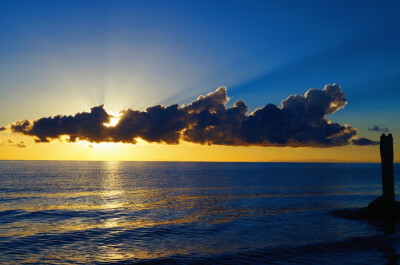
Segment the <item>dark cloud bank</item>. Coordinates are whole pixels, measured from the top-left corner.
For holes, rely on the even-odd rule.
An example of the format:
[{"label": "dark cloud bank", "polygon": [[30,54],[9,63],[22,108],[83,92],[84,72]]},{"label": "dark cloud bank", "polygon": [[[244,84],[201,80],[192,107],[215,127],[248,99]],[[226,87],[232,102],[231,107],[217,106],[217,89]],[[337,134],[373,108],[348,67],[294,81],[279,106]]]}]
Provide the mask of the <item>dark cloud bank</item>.
[{"label": "dark cloud bank", "polygon": [[[159,105],[147,108],[146,111],[137,111],[129,109],[122,111],[122,115],[117,125],[112,127],[103,125],[113,117],[105,111],[103,105],[91,108],[90,112],[79,113],[73,116],[58,116],[38,119],[32,122],[27,120],[17,122],[11,125],[11,131],[35,137],[35,142],[48,142],[64,135],[69,136],[69,141],[86,140],[90,142],[118,142],[135,144],[137,138],[152,142],[163,142],[169,144],[176,144],[182,140],[195,143],[213,145],[251,146],[327,147],[347,145],[357,133],[355,129],[348,125],[343,125],[329,121],[325,116],[337,111],[345,106],[347,102],[345,94],[337,84],[326,85],[324,89],[310,89],[304,96],[300,95],[291,96],[282,102],[280,107],[274,104],[269,104],[247,115],[248,108],[243,100],[237,100],[231,108],[226,107],[228,100],[226,88],[221,87],[205,96],[201,96],[195,101],[186,106],[173,105],[166,107]],[[362,139],[352,141],[356,145],[362,140],[364,146],[367,142]]]}]

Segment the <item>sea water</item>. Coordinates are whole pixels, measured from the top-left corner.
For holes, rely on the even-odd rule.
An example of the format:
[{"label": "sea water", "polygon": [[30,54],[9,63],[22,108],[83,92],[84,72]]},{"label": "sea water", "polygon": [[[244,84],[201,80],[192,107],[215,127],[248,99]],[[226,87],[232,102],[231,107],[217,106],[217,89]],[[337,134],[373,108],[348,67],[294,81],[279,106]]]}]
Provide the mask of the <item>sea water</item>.
[{"label": "sea water", "polygon": [[[87,162],[65,161],[0,161],[0,264],[398,264],[400,251],[400,235],[388,234],[383,225],[377,222],[343,219],[332,215],[332,210],[363,207],[381,194],[380,164],[321,163],[202,163],[180,162]],[[400,188],[399,167],[396,163],[395,168],[396,191]]]}]

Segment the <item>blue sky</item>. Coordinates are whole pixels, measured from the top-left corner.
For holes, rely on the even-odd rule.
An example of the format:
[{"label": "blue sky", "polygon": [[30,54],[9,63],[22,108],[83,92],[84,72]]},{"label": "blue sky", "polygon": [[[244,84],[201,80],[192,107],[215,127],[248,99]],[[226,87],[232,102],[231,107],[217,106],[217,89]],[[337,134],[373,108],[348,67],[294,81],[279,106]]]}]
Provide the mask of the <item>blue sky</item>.
[{"label": "blue sky", "polygon": [[269,103],[278,104],[290,95],[304,93],[310,88],[323,88],[324,84],[338,83],[347,96],[348,102],[346,108],[332,115],[331,120],[351,124],[361,133],[376,139],[378,135],[369,133],[366,128],[380,123],[399,134],[400,128],[396,120],[400,113],[400,32],[400,1],[0,1],[0,126],[22,119],[30,119],[59,114],[72,114],[105,102],[106,108],[116,112],[126,108],[142,109],[155,104],[186,103],[223,85],[227,86],[231,104],[238,99],[244,99],[252,111]]}]

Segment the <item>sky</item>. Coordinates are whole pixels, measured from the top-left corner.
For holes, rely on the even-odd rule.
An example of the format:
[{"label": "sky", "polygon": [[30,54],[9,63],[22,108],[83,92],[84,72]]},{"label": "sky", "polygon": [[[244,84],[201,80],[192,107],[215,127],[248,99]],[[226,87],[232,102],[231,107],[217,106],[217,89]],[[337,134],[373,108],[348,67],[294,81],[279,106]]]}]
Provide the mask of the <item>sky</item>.
[{"label": "sky", "polygon": [[[368,139],[375,144],[382,132],[394,134],[395,160],[400,162],[400,125],[398,121],[400,114],[400,6],[400,1],[13,1],[2,0],[0,4],[0,129],[0,155],[0,159],[91,160],[263,161],[376,162],[380,159],[378,145],[356,145],[358,139]],[[118,116],[121,111],[130,109],[147,118],[146,109],[160,104],[166,107],[178,103],[176,111],[183,116],[174,130],[177,141],[161,137],[156,139],[149,136],[152,131],[163,132],[172,124],[164,123],[176,118],[178,114],[162,119],[148,131],[134,134],[131,130],[128,138],[134,136],[137,141],[123,140],[128,130],[108,130],[100,140],[92,134],[79,134],[77,140],[71,142],[72,133],[64,128],[42,135],[51,129],[33,125],[35,120],[62,115],[75,115],[82,112],[91,113],[91,108],[101,106],[109,115]],[[325,86],[337,84],[346,99],[330,95],[330,106],[326,107],[315,128],[314,113],[306,116],[282,105],[290,96],[299,95],[301,100],[309,100],[311,105],[325,104],[321,98],[306,97],[305,93],[311,89],[318,94],[324,93]],[[227,92],[221,102],[206,111],[220,123],[208,124],[207,132],[198,126],[204,120],[198,108],[188,106],[200,105],[198,96],[212,100],[220,86]],[[254,123],[256,110],[264,107],[273,103],[284,116],[278,127],[261,123]],[[248,113],[235,117],[241,121],[239,127],[232,125],[226,115],[234,111],[238,100],[244,100]],[[343,134],[347,123],[352,131],[344,141],[333,141],[326,127],[338,127],[336,134]],[[25,120],[30,121],[30,126],[13,130],[12,125]],[[296,136],[289,134],[296,120],[307,120],[300,127],[296,125]],[[258,111],[259,116],[273,117],[272,112]],[[271,132],[287,138],[270,138]],[[342,104],[332,112],[331,107],[338,102]],[[140,126],[149,126],[149,121],[145,119]],[[35,142],[40,136],[47,141]],[[90,133],[99,131],[85,127]],[[299,139],[299,132],[308,134]],[[214,138],[221,134],[223,141]],[[326,133],[321,136],[322,125]],[[127,121],[133,118],[126,113]],[[295,119],[288,114],[293,112]]]}]

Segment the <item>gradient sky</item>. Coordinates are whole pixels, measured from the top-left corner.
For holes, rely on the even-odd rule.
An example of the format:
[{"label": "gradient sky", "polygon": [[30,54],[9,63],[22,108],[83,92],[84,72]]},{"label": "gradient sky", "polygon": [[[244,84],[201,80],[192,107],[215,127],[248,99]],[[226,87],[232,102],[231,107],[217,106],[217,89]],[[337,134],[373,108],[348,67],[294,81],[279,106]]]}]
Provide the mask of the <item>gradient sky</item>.
[{"label": "gradient sky", "polygon": [[[326,117],[335,122],[349,124],[357,129],[359,136],[378,140],[381,133],[367,130],[375,125],[388,128],[394,136],[396,161],[399,161],[400,139],[400,1],[394,1],[10,1],[2,0],[0,4],[0,127],[25,119],[31,120],[60,114],[71,115],[104,103],[106,110],[116,113],[127,108],[141,110],[154,105],[186,104],[222,86],[226,86],[231,100],[229,105],[242,98],[252,111],[269,103],[279,104],[290,95],[303,94],[310,88],[322,88],[327,84],[338,83],[346,94],[348,103],[345,108]],[[125,144],[53,143],[34,144],[33,138],[0,131],[0,159],[171,160],[234,161],[379,161],[379,151],[377,146],[362,147],[350,145],[344,147],[318,148],[204,146],[190,143],[171,146],[141,142],[136,145]],[[25,148],[16,146],[22,141]]]}]

